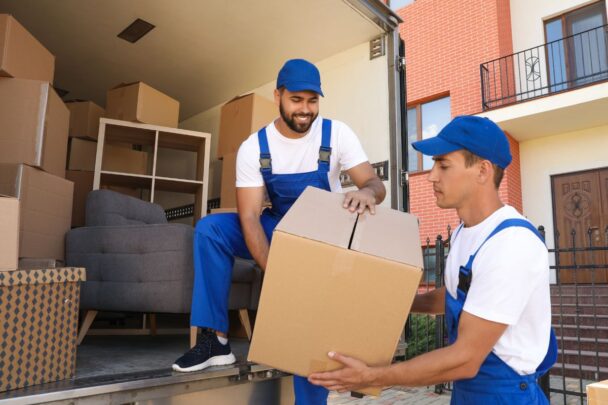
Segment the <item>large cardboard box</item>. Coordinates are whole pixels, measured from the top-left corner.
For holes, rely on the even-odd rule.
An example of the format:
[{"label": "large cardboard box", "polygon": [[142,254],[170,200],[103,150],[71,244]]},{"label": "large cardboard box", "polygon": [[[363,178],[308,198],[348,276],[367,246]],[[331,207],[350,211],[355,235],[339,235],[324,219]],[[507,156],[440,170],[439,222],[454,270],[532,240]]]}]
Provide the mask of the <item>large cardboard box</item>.
[{"label": "large cardboard box", "polygon": [[[147,175],[148,159],[148,152],[137,151],[123,145],[117,145],[106,143],[104,147],[102,162],[102,170]],[[72,138],[70,142],[70,146],[68,162],[68,170],[89,171],[94,171],[95,167],[97,147],[97,142],[84,139]]]},{"label": "large cardboard box", "polygon": [[96,139],[98,138],[99,125],[100,118],[104,116],[105,110],[96,104],[90,101],[83,101],[79,102],[68,102],[66,105],[70,112],[69,135],[71,137],[79,137],[83,138]]},{"label": "large cardboard box", "polygon": [[220,208],[232,208],[236,207],[236,158],[237,154],[235,152],[224,155],[222,162],[222,171],[220,195]]},{"label": "large cardboard box", "polygon": [[[423,265],[416,216],[378,206],[376,215],[351,213],[342,207],[343,195],[308,187],[280,222],[274,232],[262,289],[256,324],[248,360],[264,364],[299,375],[307,376],[313,372],[333,370],[342,366],[326,357],[330,350],[359,358],[372,366],[385,366],[391,363],[421,278]],[[364,389],[364,393],[378,395],[380,389]]]},{"label": "large cardboard box", "polygon": [[234,98],[224,105],[221,109],[219,135],[217,157],[223,157],[230,153],[237,152],[240,145],[248,136],[257,131],[271,122],[279,115],[278,108],[275,103],[265,98],[254,93]]},{"label": "large cardboard box", "polygon": [[40,168],[59,177],[65,177],[69,118],[69,111],[65,105],[48,82],[20,79],[0,78],[0,163],[23,163]]},{"label": "large cardboard box", "polygon": [[19,236],[19,203],[16,198],[0,195],[0,271],[15,270],[18,264]]},{"label": "large cardboard box", "polygon": [[179,116],[179,102],[159,91],[142,82],[136,82],[136,83],[122,84],[112,89],[107,92],[106,107],[106,116],[109,118],[157,125],[169,127],[177,127]]},{"label": "large cardboard box", "polygon": [[[85,226],[86,201],[88,195],[93,189],[94,172],[90,171],[70,170],[66,170],[66,178],[74,183],[74,188],[72,210],[72,219],[71,226],[76,227]],[[141,192],[137,189],[115,186],[101,185],[101,189],[108,189],[137,198],[141,197]]]},{"label": "large cardboard box", "polygon": [[28,166],[23,164],[0,164],[0,193],[18,198],[20,206],[20,228],[19,257],[34,258],[64,259],[64,242],[65,234],[69,231],[71,222],[73,183],[65,179]]},{"label": "large cardboard box", "polygon": [[0,14],[0,76],[27,79],[39,80],[53,83],[55,58],[44,46],[10,15],[6,14]]},{"label": "large cardboard box", "polygon": [[0,273],[0,312],[3,318],[0,326],[0,392],[74,377],[75,371],[80,282],[85,280],[85,270],[81,268],[51,268],[34,270],[19,270]]},{"label": "large cardboard box", "polygon": [[608,405],[608,380],[603,381],[587,385],[586,388],[588,405]]}]

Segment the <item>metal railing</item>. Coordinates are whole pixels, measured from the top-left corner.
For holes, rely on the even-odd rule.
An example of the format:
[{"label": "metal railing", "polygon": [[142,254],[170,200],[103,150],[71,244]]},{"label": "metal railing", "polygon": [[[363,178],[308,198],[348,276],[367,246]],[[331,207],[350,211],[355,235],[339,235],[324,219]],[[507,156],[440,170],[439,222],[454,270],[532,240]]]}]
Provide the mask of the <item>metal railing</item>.
[{"label": "metal railing", "polygon": [[608,79],[608,25],[603,25],[589,30],[487,62],[480,64],[482,107],[484,111],[491,109],[577,88]]},{"label": "metal railing", "polygon": [[[549,373],[552,403],[570,404],[578,402],[583,405],[586,397],[585,386],[591,382],[608,379],[608,226],[603,230],[598,227],[591,227],[586,230],[572,229],[567,236],[555,233],[555,248],[549,249],[551,268],[555,273],[555,283],[552,287],[552,307],[553,325],[558,341],[558,362]],[[538,230],[544,235],[544,229],[541,225]]]}]

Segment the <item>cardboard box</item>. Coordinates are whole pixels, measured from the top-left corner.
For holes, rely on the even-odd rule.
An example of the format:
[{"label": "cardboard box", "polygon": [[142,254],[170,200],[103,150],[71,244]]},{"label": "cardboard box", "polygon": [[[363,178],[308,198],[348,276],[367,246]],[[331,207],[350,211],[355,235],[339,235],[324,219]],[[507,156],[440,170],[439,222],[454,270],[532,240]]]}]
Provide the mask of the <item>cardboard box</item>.
[{"label": "cardboard box", "polygon": [[23,163],[40,168],[59,177],[64,177],[66,164],[69,117],[69,111],[52,87],[46,82],[31,80],[0,78],[0,163]]},{"label": "cardboard box", "polygon": [[0,325],[0,353],[0,391],[11,390],[73,377],[75,372],[80,282],[85,280],[85,271],[81,268],[56,268],[37,270],[19,270],[0,273],[0,312],[4,318]]},{"label": "cardboard box", "polygon": [[220,208],[229,208],[236,207],[236,158],[237,154],[235,152],[224,155],[222,162],[222,171],[220,195]]},{"label": "cardboard box", "polygon": [[608,405],[608,380],[591,384],[586,386],[587,397],[587,401],[588,405]]},{"label": "cardboard box", "polygon": [[13,270],[17,269],[18,263],[19,239],[19,202],[16,198],[0,195],[0,271]]},{"label": "cardboard box", "polygon": [[[358,215],[342,208],[343,195],[308,187],[284,217],[274,231],[248,360],[264,364],[299,375],[307,376],[313,372],[333,370],[342,367],[339,363],[330,360],[326,353],[333,351],[356,357],[373,366],[385,366],[391,363],[421,278],[423,265],[416,216],[378,206],[376,215],[366,213]],[[360,391],[373,395],[379,394],[380,389],[369,388]]]},{"label": "cardboard box", "polygon": [[44,269],[48,269],[62,267],[64,266],[64,262],[60,260],[55,259],[41,258],[20,258],[18,264],[18,270]]},{"label": "cardboard box", "polygon": [[[148,153],[134,150],[127,146],[122,144],[118,145],[106,143],[104,147],[102,163],[102,170],[109,171],[147,175],[148,157]],[[78,138],[71,138],[70,145],[68,163],[68,170],[89,171],[94,171],[95,167],[97,148],[97,142]]]},{"label": "cardboard box", "polygon": [[6,14],[0,14],[0,76],[44,81],[52,83],[53,82],[55,58],[44,46],[10,15]]},{"label": "cardboard box", "polygon": [[117,86],[107,92],[106,107],[106,116],[110,118],[177,128],[179,116],[179,102],[142,82],[136,82]]},{"label": "cardboard box", "polygon": [[240,145],[245,139],[253,133],[272,122],[279,114],[278,108],[274,102],[256,94],[252,93],[243,96],[237,97],[225,104],[221,109],[220,124],[217,157],[223,157],[230,153],[237,152]]},{"label": "cardboard box", "polygon": [[[66,178],[74,183],[74,188],[72,208],[72,217],[71,226],[76,227],[85,226],[86,212],[86,201],[88,195],[93,189],[94,172],[90,171],[70,170],[66,170]],[[101,189],[108,189],[127,195],[137,198],[141,197],[140,190],[125,187],[101,185]]]},{"label": "cardboard box", "polygon": [[80,102],[68,102],[66,105],[70,112],[69,135],[71,137],[76,137],[87,138],[96,140],[98,138],[99,124],[100,118],[104,116],[105,110],[94,103],[90,101],[84,101]]},{"label": "cardboard box", "polygon": [[65,234],[70,230],[72,206],[73,183],[65,179],[28,166],[23,164],[0,164],[0,193],[18,198],[20,207],[20,224],[19,257],[64,259],[64,244]]}]

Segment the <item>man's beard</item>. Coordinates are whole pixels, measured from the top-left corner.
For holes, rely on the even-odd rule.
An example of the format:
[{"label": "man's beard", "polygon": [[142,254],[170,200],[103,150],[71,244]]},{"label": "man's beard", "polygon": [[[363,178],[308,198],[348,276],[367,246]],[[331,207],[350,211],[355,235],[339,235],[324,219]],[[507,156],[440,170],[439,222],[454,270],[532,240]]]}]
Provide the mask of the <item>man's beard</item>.
[{"label": "man's beard", "polygon": [[[306,133],[310,128],[312,124],[315,120],[318,114],[314,115],[312,113],[306,114],[294,114],[290,117],[286,114],[283,108],[282,103],[280,103],[279,108],[282,119],[286,122],[287,126],[293,131],[299,133]],[[310,116],[311,118],[310,122],[306,123],[297,123],[295,119],[296,116]]]}]

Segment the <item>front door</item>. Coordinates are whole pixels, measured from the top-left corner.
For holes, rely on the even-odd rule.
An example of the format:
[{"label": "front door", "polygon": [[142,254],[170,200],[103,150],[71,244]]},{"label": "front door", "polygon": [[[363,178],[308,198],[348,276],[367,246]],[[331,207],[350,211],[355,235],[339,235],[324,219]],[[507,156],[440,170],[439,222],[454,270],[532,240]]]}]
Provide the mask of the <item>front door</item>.
[{"label": "front door", "polygon": [[608,168],[595,170],[552,176],[552,183],[554,211],[555,246],[561,251],[557,257],[560,270],[558,276],[561,283],[608,283],[608,250],[597,249],[608,247]]}]

